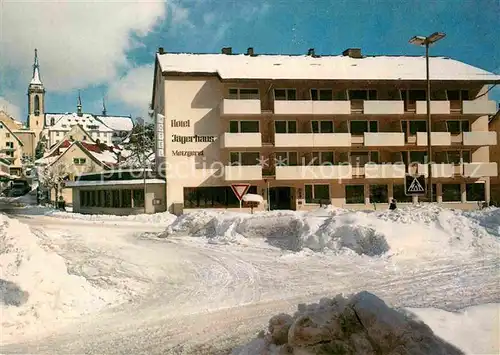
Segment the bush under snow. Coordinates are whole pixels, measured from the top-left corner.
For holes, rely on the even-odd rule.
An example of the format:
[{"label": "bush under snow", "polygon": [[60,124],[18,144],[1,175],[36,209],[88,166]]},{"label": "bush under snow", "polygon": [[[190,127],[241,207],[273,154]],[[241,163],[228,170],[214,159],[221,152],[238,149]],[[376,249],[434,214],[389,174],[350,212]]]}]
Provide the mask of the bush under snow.
[{"label": "bush under snow", "polygon": [[83,277],[69,274],[65,263],[65,259],[53,252],[45,250],[39,243],[38,239],[27,226],[15,220],[0,214],[0,285],[1,341],[6,342],[11,337],[17,337],[21,334],[33,330],[39,332],[42,325],[44,329],[52,322],[56,322],[63,318],[76,318],[82,315],[99,310],[116,301],[117,295],[111,291],[102,290],[93,286]]},{"label": "bush under snow", "polygon": [[389,307],[381,299],[365,291],[346,298],[339,294],[332,299],[324,298],[318,304],[306,305],[299,305],[298,310],[294,315],[280,314],[271,318],[267,332],[261,332],[258,337],[246,345],[232,351],[232,355],[273,355],[296,354],[305,355],[332,354],[372,355],[379,354],[400,355],[405,354],[440,355],[458,355],[463,353],[458,349],[438,338],[428,326],[409,317]]},{"label": "bush under snow", "polygon": [[485,211],[467,212],[443,208],[435,205],[402,208],[395,211],[352,211],[341,209],[324,208],[310,212],[277,211],[248,214],[205,210],[179,216],[159,237],[182,236],[204,237],[213,243],[245,243],[254,238],[262,238],[272,245],[286,250],[297,251],[308,249],[315,251],[353,252],[361,255],[375,256],[384,254],[414,256],[446,253],[452,249],[468,253],[474,248],[495,250],[498,246],[498,242],[495,238],[499,234],[492,233],[492,229],[498,228],[498,219],[500,219],[500,209],[493,209]]}]

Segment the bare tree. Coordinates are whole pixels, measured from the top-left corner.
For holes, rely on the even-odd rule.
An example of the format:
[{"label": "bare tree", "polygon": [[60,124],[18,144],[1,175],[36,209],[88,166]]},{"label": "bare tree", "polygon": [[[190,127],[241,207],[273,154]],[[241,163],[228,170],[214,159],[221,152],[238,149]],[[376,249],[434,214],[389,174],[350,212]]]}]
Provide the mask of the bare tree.
[{"label": "bare tree", "polygon": [[54,203],[56,206],[59,196],[59,194],[62,190],[65,181],[69,175],[69,170],[67,164],[57,162],[51,165],[40,166],[38,169],[38,174],[39,184],[47,189],[51,192],[54,191],[55,193],[55,199]]}]

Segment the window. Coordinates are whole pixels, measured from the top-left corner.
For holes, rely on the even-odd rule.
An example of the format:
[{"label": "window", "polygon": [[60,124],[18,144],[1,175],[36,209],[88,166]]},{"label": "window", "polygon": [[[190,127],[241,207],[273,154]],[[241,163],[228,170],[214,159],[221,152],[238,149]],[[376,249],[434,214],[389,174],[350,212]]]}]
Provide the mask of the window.
[{"label": "window", "polygon": [[60,136],[60,132],[58,130],[56,133],[57,138],[58,137]]},{"label": "window", "polygon": [[86,163],[86,159],[84,158],[73,158],[73,163],[76,165],[82,165]]},{"label": "window", "polygon": [[274,89],[274,99],[277,100],[296,100],[296,89]]},{"label": "window", "polygon": [[462,163],[470,163],[471,161],[470,151],[463,150],[465,151],[450,151],[442,152],[442,155],[446,158],[441,162],[445,163],[458,165]]},{"label": "window", "polygon": [[431,95],[430,96],[431,100],[436,101],[446,101],[447,99],[447,95],[446,90],[441,89],[439,90],[435,90],[431,91]]},{"label": "window", "polygon": [[275,132],[278,133],[297,133],[297,126],[296,121],[292,121],[291,120],[287,121],[275,121]]},{"label": "window", "polygon": [[[222,208],[239,207],[239,202],[238,200],[229,186],[222,186],[218,187],[184,187],[184,208]],[[250,193],[257,194],[257,186],[251,186],[247,192]]]},{"label": "window", "polygon": [[466,120],[454,120],[452,121],[448,121],[446,122],[447,126],[447,131],[451,133],[452,134],[458,134],[464,132],[469,132],[470,130],[470,122]]},{"label": "window", "polygon": [[0,124],[0,129],[3,129],[3,124]]},{"label": "window", "polygon": [[[415,120],[413,121],[402,121],[402,127],[403,133],[405,133],[411,135],[416,135],[417,132],[427,132],[427,122],[423,120]],[[409,123],[409,128],[408,126]]]},{"label": "window", "polygon": [[132,191],[133,201],[133,205],[135,208],[139,208],[144,207],[144,190],[142,189],[136,189]]},{"label": "window", "polygon": [[120,190],[113,190],[111,191],[112,195],[112,207],[115,208],[119,208],[120,206]]},{"label": "window", "polygon": [[330,202],[330,198],[329,185],[327,184],[316,184],[312,185],[307,183],[305,186],[305,203],[317,203],[326,204]]},{"label": "window", "polygon": [[34,110],[35,116],[39,116],[40,112],[40,100],[38,95],[35,95],[34,100]]},{"label": "window", "polygon": [[258,133],[259,131],[259,121],[230,121],[230,133]]},{"label": "window", "polygon": [[111,191],[104,191],[104,206],[102,207],[108,207],[108,208],[112,206],[111,193]]},{"label": "window", "polygon": [[103,207],[104,203],[104,199],[102,198],[103,194],[103,192],[99,190],[99,191],[96,192],[96,206],[101,207]]},{"label": "window", "polygon": [[132,191],[130,190],[121,190],[121,208],[130,208],[132,205]]},{"label": "window", "polygon": [[427,153],[424,151],[410,151],[409,154],[409,163],[411,164],[418,163],[422,164],[426,163],[427,159]]},{"label": "window", "polygon": [[85,141],[86,141],[87,137],[84,135],[82,140]]},{"label": "window", "polygon": [[312,165],[330,165],[334,164],[334,153],[332,152],[313,152],[312,155],[312,162],[311,160]]},{"label": "window", "polygon": [[365,203],[364,196],[364,185],[346,185],[345,187],[346,203],[349,204],[363,204]]},{"label": "window", "polygon": [[276,152],[275,155],[275,159],[276,166],[294,166],[298,165],[298,153],[296,152]]},{"label": "window", "polygon": [[450,101],[459,101],[470,100],[469,95],[469,91],[467,90],[447,90],[447,99]]},{"label": "window", "polygon": [[7,133],[5,134],[6,138],[10,138],[10,133]]},{"label": "window", "polygon": [[231,99],[243,99],[241,100],[250,99],[260,99],[259,90],[260,89],[250,88],[230,88],[228,98]]},{"label": "window", "polygon": [[354,121],[350,121],[350,133],[354,135],[362,135],[366,132],[378,132],[378,121],[364,121],[352,120]]},{"label": "window", "polygon": [[469,183],[471,184],[466,184],[466,200],[469,201],[485,201],[485,184],[483,183]]},{"label": "window", "polygon": [[388,203],[388,186],[386,185],[370,185],[370,202],[373,203]]},{"label": "window", "polygon": [[311,89],[311,98],[312,100],[331,101],[333,100],[333,91],[330,89]]},{"label": "window", "polygon": [[405,193],[405,189],[404,184],[394,184],[393,187],[393,198],[396,199],[397,202],[412,202],[412,196],[407,196]]},{"label": "window", "polygon": [[368,163],[379,163],[379,155],[377,151],[372,151],[370,152],[351,152],[350,155],[350,161],[351,165],[359,166],[363,166]]},{"label": "window", "polygon": [[461,185],[459,184],[442,184],[442,198],[443,202],[452,202],[461,201]]},{"label": "window", "polygon": [[349,99],[352,100],[377,100],[377,91],[375,90],[349,90]]},{"label": "window", "polygon": [[258,152],[230,152],[230,164],[233,165],[241,165],[246,166],[259,165],[260,161],[260,153]]},{"label": "window", "polygon": [[10,149],[14,148],[14,143],[12,142],[6,142],[6,147],[8,148],[12,148]]},{"label": "window", "polygon": [[334,133],[334,125],[333,121],[329,121],[324,120],[320,121],[311,121],[311,125],[312,133]]},{"label": "window", "polygon": [[402,92],[403,95],[406,99],[406,96],[408,96],[408,100],[413,102],[414,101],[425,101],[427,96],[425,90],[408,90],[407,94],[406,95],[406,91]]}]

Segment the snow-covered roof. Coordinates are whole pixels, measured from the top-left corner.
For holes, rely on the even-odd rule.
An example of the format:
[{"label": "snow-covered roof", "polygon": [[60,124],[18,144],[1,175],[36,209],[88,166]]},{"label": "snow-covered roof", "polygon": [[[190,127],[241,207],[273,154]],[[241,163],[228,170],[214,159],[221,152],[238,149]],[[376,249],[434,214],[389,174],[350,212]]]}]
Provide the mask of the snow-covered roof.
[{"label": "snow-covered roof", "polygon": [[39,69],[35,67],[32,79],[30,82],[30,84],[35,85],[42,85],[42,84],[39,73]]},{"label": "snow-covered roof", "polygon": [[122,116],[103,116],[97,115],[96,117],[107,126],[113,130],[116,131],[131,131],[133,127],[133,123],[131,118],[130,117]]},{"label": "snow-covered roof", "polygon": [[[87,114],[85,113],[80,116],[76,113],[62,113],[64,114],[56,113],[46,113],[45,118],[46,125],[50,131],[68,131],[75,125],[80,124],[85,130],[90,131],[109,132],[113,132],[113,130],[91,114]],[[53,117],[54,123],[52,126],[51,121]],[[97,128],[91,127],[93,126],[97,126]]]},{"label": "snow-covered roof", "polygon": [[[66,187],[92,186],[105,186],[112,185],[110,186],[119,185],[140,185],[144,184],[144,179],[135,179],[133,180],[126,180],[96,181],[70,181],[66,182]],[[161,179],[145,179],[146,184],[166,184],[166,181]]]},{"label": "snow-covered roof", "polygon": [[[201,73],[211,73],[219,75],[223,79],[283,79],[348,80],[426,80],[426,71],[425,56],[369,56],[361,58],[352,58],[348,56],[326,56],[314,57],[310,56],[268,55],[249,56],[245,55],[168,53],[156,55],[162,72]],[[493,82],[500,82],[500,76],[456,60],[444,57],[430,57],[430,79],[435,80],[469,80]]]}]

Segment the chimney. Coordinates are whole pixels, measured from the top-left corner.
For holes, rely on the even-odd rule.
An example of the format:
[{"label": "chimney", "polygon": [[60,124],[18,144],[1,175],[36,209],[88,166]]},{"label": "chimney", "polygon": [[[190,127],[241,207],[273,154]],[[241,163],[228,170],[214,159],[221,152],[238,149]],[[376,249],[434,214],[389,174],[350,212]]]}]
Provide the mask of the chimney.
[{"label": "chimney", "polygon": [[164,53],[164,48],[163,47],[159,47],[158,52],[160,54],[164,54],[165,52]]},{"label": "chimney", "polygon": [[310,48],[307,53],[308,57],[309,56],[315,57],[315,50],[314,48]]},{"label": "chimney", "polygon": [[246,55],[253,56],[254,56],[254,49],[253,47],[249,47],[247,50],[247,51]]},{"label": "chimney", "polygon": [[232,53],[232,47],[223,47],[221,51],[221,53],[227,55],[231,55]]},{"label": "chimney", "polygon": [[359,48],[349,48],[345,50],[342,53],[343,56],[348,56],[351,58],[362,58],[361,49]]}]

